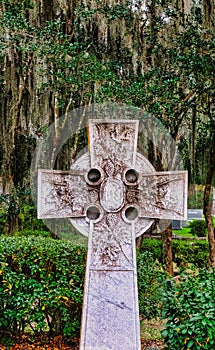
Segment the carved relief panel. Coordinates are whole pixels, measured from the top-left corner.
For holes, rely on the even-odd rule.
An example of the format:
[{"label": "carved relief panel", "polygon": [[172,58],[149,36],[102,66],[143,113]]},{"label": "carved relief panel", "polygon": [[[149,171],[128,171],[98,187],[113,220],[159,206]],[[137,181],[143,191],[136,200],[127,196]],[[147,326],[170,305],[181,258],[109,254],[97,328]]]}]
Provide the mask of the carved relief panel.
[{"label": "carved relief panel", "polygon": [[146,217],[162,219],[177,220],[183,220],[186,218],[187,206],[186,200],[187,196],[187,172],[179,171],[181,172],[171,172],[159,173],[147,175],[142,174],[138,188],[138,193],[137,195],[138,199],[139,215],[142,217]]},{"label": "carved relief panel", "polygon": [[104,120],[89,120],[90,147],[91,166],[99,166],[105,169],[109,174],[116,175],[117,171],[122,167],[133,167],[135,162],[136,156],[136,150],[138,131],[138,121],[124,120],[116,120],[118,121],[109,120],[108,122],[104,122]]},{"label": "carved relief panel", "polygon": [[49,170],[38,170],[38,218],[46,219],[47,218],[54,218],[77,217],[86,217],[86,209],[89,203],[90,203],[90,199],[87,185],[83,174],[79,174],[70,172],[57,171]]}]

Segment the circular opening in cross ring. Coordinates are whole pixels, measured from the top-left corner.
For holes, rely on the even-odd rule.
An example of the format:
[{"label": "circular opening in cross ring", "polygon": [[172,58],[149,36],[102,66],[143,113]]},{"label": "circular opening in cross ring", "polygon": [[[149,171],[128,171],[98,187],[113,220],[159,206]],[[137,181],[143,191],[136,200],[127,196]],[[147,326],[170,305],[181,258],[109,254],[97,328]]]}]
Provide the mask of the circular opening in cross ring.
[{"label": "circular opening in cross ring", "polygon": [[125,174],[125,178],[127,181],[128,182],[133,183],[137,182],[138,178],[138,174],[137,171],[133,170],[135,169],[130,169],[128,170],[127,170]]},{"label": "circular opening in cross ring", "polygon": [[95,168],[93,168],[89,170],[87,176],[88,180],[94,183],[98,182],[100,180],[101,176],[101,174],[99,170]]},{"label": "circular opening in cross ring", "polygon": [[99,218],[100,214],[100,213],[99,209],[95,206],[90,206],[87,210],[86,215],[89,220],[97,220]]},{"label": "circular opening in cross ring", "polygon": [[125,216],[127,220],[131,221],[135,220],[138,216],[138,212],[137,208],[136,208],[132,206],[130,207],[128,207],[125,211]]}]

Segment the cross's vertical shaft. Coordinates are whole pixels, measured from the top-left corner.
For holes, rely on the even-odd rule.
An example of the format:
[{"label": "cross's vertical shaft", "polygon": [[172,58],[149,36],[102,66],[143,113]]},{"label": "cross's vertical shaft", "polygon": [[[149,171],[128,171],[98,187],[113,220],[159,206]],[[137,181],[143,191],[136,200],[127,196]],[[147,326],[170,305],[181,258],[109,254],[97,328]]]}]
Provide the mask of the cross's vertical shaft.
[{"label": "cross's vertical shaft", "polygon": [[[110,224],[110,230],[105,230],[103,225],[99,228],[92,224],[89,240],[88,256],[83,317],[82,321],[81,350],[93,350],[100,349],[105,350],[109,349],[118,350],[135,350],[140,349],[139,322],[136,273],[136,269],[134,248],[134,233],[131,229],[132,225],[127,224],[120,228],[124,231],[124,239],[121,244],[117,237],[119,234],[118,227],[113,228]],[[124,251],[122,260],[126,260],[126,264],[117,262],[120,257],[120,250]]]},{"label": "cross's vertical shaft", "polygon": [[[138,125],[136,121],[105,123],[101,121],[90,121],[90,147],[91,169],[88,173],[88,183],[91,188],[91,196],[95,198],[94,206],[90,208],[89,219],[91,215],[85,288],[84,307],[82,321],[81,350],[99,349],[104,350],[110,349],[115,350],[140,350],[139,319],[137,289],[135,245],[135,228],[131,218],[127,214],[126,210],[122,210],[127,202],[126,197],[125,184],[130,180],[126,178],[126,171],[135,165],[135,155]],[[130,183],[132,187],[136,179]]]}]

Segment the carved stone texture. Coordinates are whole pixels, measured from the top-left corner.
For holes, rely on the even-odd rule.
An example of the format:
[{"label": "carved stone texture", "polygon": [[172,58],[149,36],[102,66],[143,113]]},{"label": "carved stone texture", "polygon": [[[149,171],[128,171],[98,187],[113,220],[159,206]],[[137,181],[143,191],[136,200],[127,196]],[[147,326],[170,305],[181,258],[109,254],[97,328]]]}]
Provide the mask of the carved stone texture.
[{"label": "carved stone texture", "polygon": [[103,270],[110,269],[127,269],[134,268],[132,242],[131,228],[130,225],[122,221],[117,214],[113,213],[109,213],[102,221],[94,225],[94,230],[92,240],[92,251],[91,264],[93,268],[102,268]]},{"label": "carved stone texture", "polygon": [[[106,226],[99,228],[91,222],[90,226],[88,256],[88,260],[86,274],[84,306],[82,320],[82,336],[80,349],[102,349],[125,350],[140,349],[139,317],[137,292],[136,283],[136,272],[134,236],[134,224],[127,225],[127,231],[124,238],[122,234],[122,242],[121,244],[119,234],[109,239],[104,237],[107,235]],[[110,220],[112,226],[115,221],[114,215]],[[105,246],[101,246],[98,242],[102,243]]]},{"label": "carved stone texture", "polygon": [[90,201],[88,189],[83,175],[75,173],[59,171],[47,170],[38,170],[38,218],[46,219],[49,218],[80,217],[86,217],[86,208]]},{"label": "carved stone texture", "polygon": [[139,332],[136,328],[136,320],[139,316],[137,311],[134,311],[139,309],[136,304],[137,300],[137,296],[134,292],[134,288],[124,288],[125,286],[129,287],[136,283],[136,278],[133,273],[133,271],[110,271],[99,271],[91,270],[89,274],[89,289],[93,284],[93,293],[89,293],[87,313],[88,317],[87,321],[88,325],[86,329],[85,342],[88,346],[83,348],[87,350],[90,349],[94,350],[99,349],[104,350],[114,349],[112,350],[136,349],[140,349],[139,342]]},{"label": "carved stone texture", "polygon": [[138,200],[139,216],[142,217],[146,217],[162,219],[183,220],[186,218],[187,206],[186,207],[187,189],[187,171],[181,171],[179,172],[171,172],[159,173],[147,175],[142,174],[140,182],[138,186],[138,190],[139,192],[137,196]]},{"label": "carved stone texture", "polygon": [[[138,173],[144,173],[148,174],[150,173],[154,173],[155,171],[154,167],[151,164],[144,156],[137,152],[136,156],[136,160],[135,169]],[[78,171],[82,173],[87,173],[87,171],[91,168],[90,163],[90,154],[87,152],[82,156],[78,159],[76,161],[72,166],[71,171]],[[89,221],[86,217],[83,217],[79,218],[71,218],[70,220],[73,226],[80,232],[84,235],[87,236],[89,235]],[[137,237],[144,233],[151,225],[153,223],[154,219],[144,218],[139,217],[139,219],[135,221],[135,236]],[[91,196],[92,202],[93,200]],[[91,190],[92,192],[92,187]]]},{"label": "carved stone texture", "polygon": [[125,194],[124,191],[124,186],[121,180],[116,178],[112,178],[110,177],[105,180],[102,184],[102,185],[100,189],[100,202],[104,210],[108,212],[117,212],[123,207]]},{"label": "carved stone texture", "polygon": [[110,176],[114,176],[121,167],[133,167],[135,162],[136,156],[136,150],[138,131],[138,122],[130,120],[119,120],[115,121],[111,120],[104,122],[104,120],[90,120],[89,124],[90,144],[91,166],[99,166],[105,169],[106,173]]}]

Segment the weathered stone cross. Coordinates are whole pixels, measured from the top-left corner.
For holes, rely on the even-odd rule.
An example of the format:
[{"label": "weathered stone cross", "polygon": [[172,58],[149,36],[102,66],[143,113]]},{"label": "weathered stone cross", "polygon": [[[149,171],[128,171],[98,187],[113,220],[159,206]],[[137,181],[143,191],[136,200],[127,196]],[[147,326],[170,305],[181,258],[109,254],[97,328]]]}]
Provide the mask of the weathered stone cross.
[{"label": "weathered stone cross", "polygon": [[89,120],[90,151],[76,161],[69,172],[50,170],[39,170],[38,185],[38,218],[59,218],[70,217],[72,223],[80,232],[88,237],[88,253],[86,274],[80,350],[140,350],[140,340],[137,283],[135,244],[135,237],[143,233],[152,224],[153,218],[186,220],[186,195],[187,177],[186,172],[156,172],[150,162],[137,151],[138,120]]}]

